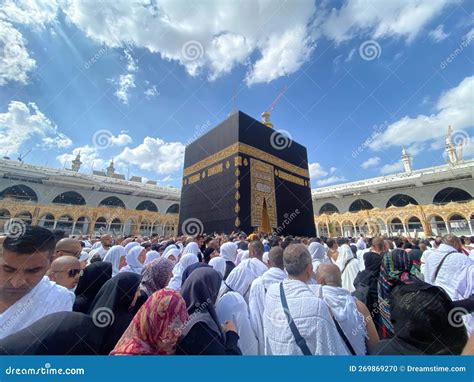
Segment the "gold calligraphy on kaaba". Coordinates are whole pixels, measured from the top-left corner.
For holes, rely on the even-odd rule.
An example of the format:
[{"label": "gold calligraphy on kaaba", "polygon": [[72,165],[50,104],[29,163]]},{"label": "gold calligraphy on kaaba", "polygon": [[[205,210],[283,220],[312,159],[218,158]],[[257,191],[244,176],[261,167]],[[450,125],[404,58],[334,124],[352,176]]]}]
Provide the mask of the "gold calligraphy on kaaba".
[{"label": "gold calligraphy on kaaba", "polygon": [[254,227],[262,227],[263,220],[265,219],[264,215],[266,213],[271,227],[276,228],[277,226],[277,220],[276,201],[274,179],[274,167],[257,159],[251,158],[250,161],[251,187],[251,225]]},{"label": "gold calligraphy on kaaba", "polygon": [[223,171],[223,164],[221,163],[218,164],[208,169],[207,175],[210,176],[220,173]]},{"label": "gold calligraphy on kaaba", "polygon": [[280,178],[287,181],[303,186],[306,186],[306,180],[304,179],[285,172],[280,170],[281,171],[276,172],[276,175]]},{"label": "gold calligraphy on kaaba", "polygon": [[[243,143],[237,142],[202,160],[184,169],[183,174],[186,178],[190,175],[236,154],[245,154],[283,169],[287,171],[305,178],[309,178],[309,172],[307,168],[300,167],[287,162],[275,156],[256,148]],[[238,158],[236,163],[240,164],[240,160]],[[243,161],[245,166],[246,157]]]}]

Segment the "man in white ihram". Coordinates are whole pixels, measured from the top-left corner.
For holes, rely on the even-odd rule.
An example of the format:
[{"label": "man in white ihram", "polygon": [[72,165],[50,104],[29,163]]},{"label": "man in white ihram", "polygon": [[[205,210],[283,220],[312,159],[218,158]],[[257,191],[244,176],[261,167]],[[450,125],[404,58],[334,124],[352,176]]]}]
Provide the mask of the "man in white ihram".
[{"label": "man in white ihram", "polygon": [[73,293],[51,281],[45,274],[50,267],[50,261],[54,253],[55,247],[54,237],[50,231],[44,228],[34,226],[25,228],[21,235],[8,237],[4,240],[2,250],[0,254],[0,340],[30,325],[41,318],[52,313],[62,311],[71,311],[75,297]]},{"label": "man in white ihram", "polygon": [[[291,244],[284,250],[284,265],[288,275],[288,279],[270,286],[267,292],[263,317],[264,329],[265,355],[348,355],[348,351],[334,324],[326,303],[318,297],[319,285],[307,285],[312,276],[312,263],[310,253],[303,244]],[[282,307],[287,304],[286,313]]]}]

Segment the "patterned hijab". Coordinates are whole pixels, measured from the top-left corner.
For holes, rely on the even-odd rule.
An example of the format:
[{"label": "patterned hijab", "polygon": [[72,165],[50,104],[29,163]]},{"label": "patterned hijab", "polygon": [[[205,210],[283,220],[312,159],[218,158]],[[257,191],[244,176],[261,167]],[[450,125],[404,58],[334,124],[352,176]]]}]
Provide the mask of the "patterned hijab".
[{"label": "patterned hijab", "polygon": [[145,265],[142,272],[142,279],[140,289],[145,292],[150,297],[153,293],[166,287],[172,274],[173,267],[173,263],[167,259],[163,258],[158,258],[150,263]]},{"label": "patterned hijab", "polygon": [[383,255],[378,284],[378,298],[379,306],[382,322],[381,321],[382,338],[393,338],[394,330],[390,317],[390,304],[389,302],[392,291],[398,285],[405,283],[409,280],[419,278],[419,274],[417,270],[413,265],[413,261],[410,257],[407,252],[401,249],[395,249]]},{"label": "patterned hijab", "polygon": [[126,330],[110,354],[113,355],[170,355],[175,353],[176,349],[176,345],[182,330],[188,318],[185,300],[176,292],[169,289],[162,289],[151,296],[139,310]]}]

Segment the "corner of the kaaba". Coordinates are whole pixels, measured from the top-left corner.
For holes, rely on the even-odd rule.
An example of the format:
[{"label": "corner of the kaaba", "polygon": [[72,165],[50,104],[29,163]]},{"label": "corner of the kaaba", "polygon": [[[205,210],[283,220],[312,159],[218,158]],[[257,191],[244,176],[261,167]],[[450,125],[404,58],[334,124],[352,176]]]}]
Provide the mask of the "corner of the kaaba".
[{"label": "corner of the kaaba", "polygon": [[293,140],[277,129],[272,129],[241,111],[234,113],[207,133],[186,146],[185,155],[178,234],[188,234],[241,231],[248,233],[259,231],[272,232],[281,235],[305,236],[310,237],[315,236],[315,229],[306,148]]}]

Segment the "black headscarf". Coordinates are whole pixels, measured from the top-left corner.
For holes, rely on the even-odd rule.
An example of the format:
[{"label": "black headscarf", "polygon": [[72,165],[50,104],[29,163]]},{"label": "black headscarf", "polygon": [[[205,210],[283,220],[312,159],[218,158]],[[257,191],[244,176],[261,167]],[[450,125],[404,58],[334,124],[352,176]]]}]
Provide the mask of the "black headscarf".
[{"label": "black headscarf", "polygon": [[393,290],[390,301],[391,309],[391,319],[394,329],[394,338],[381,342],[377,348],[376,354],[419,354],[446,355],[460,354],[468,339],[466,329],[462,322],[461,316],[456,316],[453,302],[443,289],[423,282],[419,280],[412,280],[398,286]]},{"label": "black headscarf", "polygon": [[106,282],[100,290],[92,303],[88,313],[98,325],[107,328],[107,339],[105,340],[101,350],[102,354],[109,354],[116,344],[130,323],[138,307],[131,308],[131,304],[139,287],[141,279],[140,275],[132,272],[121,272]]},{"label": "black headscarf", "polygon": [[92,302],[103,285],[107,281],[112,277],[112,264],[108,262],[96,262],[86,267],[83,271],[83,273],[79,280],[77,287],[75,291],[76,297],[75,302],[73,307],[73,311],[87,313]]},{"label": "black headscarf", "polygon": [[58,312],[43,317],[29,326],[1,340],[0,341],[0,355],[91,355],[100,354],[101,344],[104,338],[104,330],[95,325],[91,317],[82,313],[72,312]]},{"label": "black headscarf", "polygon": [[222,281],[221,275],[211,267],[202,267],[193,271],[186,280],[181,289],[181,293],[186,303],[188,312],[190,318],[183,333],[184,336],[197,322],[204,322],[210,329],[223,336],[222,332],[214,305],[216,301]]},{"label": "black headscarf", "polygon": [[205,267],[212,268],[208,264],[199,262],[197,263],[192,264],[185,268],[182,275],[182,285],[184,285],[184,283],[193,271],[199,268],[207,268]]},{"label": "black headscarf", "polygon": [[379,254],[374,252],[368,252],[364,254],[364,261],[365,269],[373,273],[374,273],[377,278],[380,272],[381,263],[382,265],[383,254]]}]

